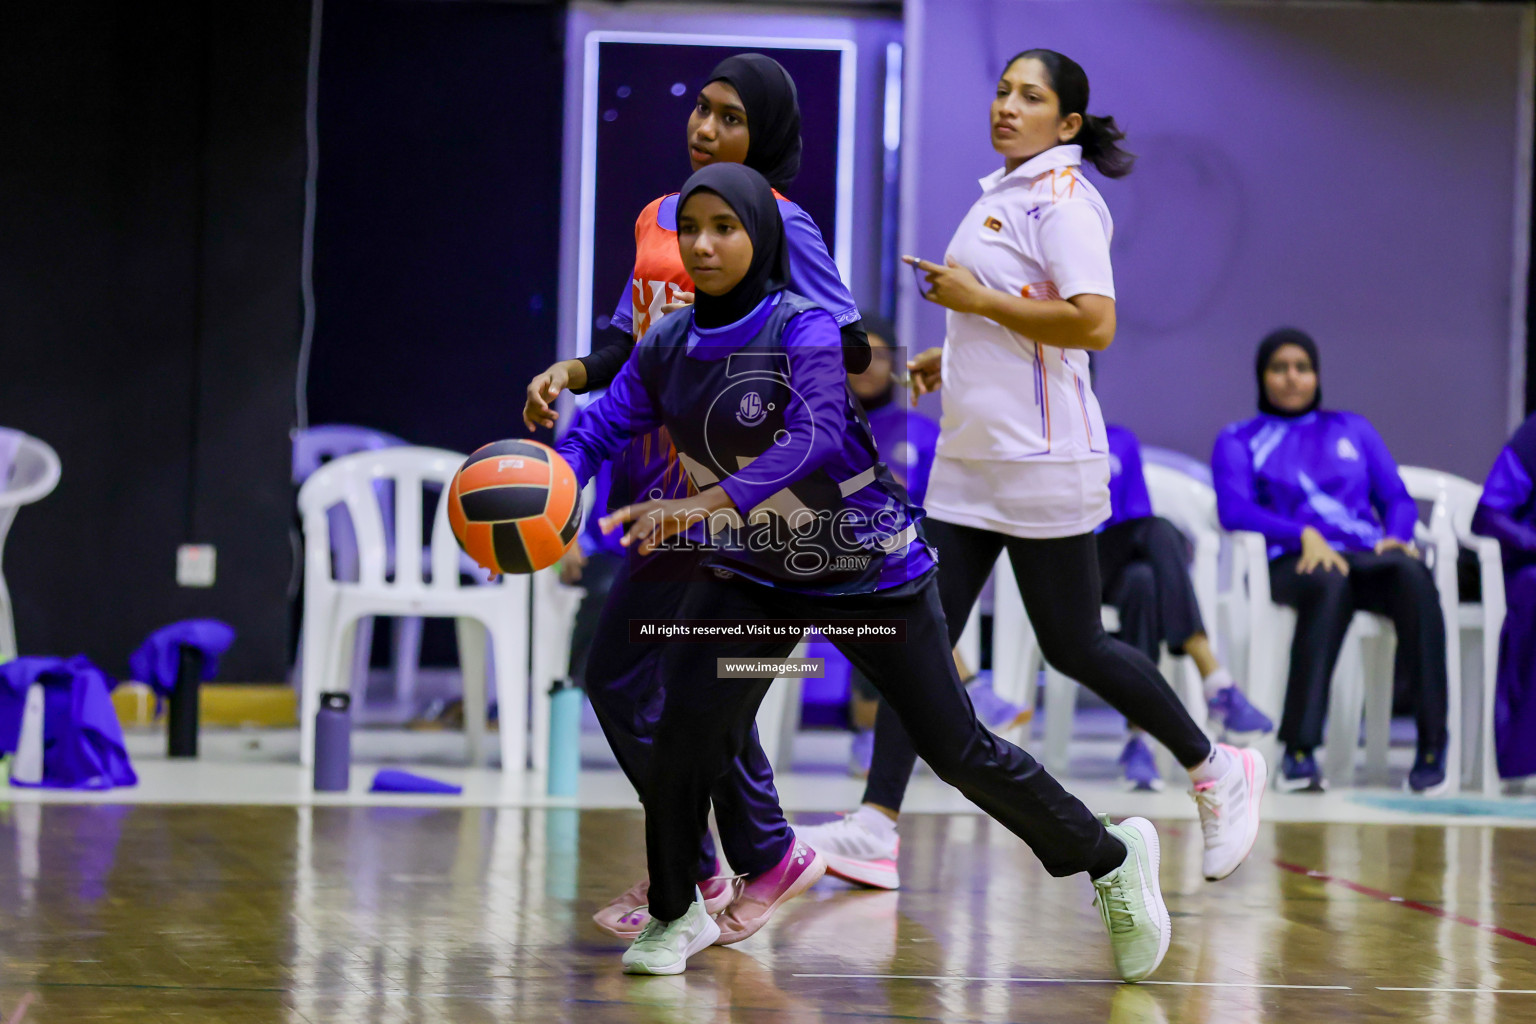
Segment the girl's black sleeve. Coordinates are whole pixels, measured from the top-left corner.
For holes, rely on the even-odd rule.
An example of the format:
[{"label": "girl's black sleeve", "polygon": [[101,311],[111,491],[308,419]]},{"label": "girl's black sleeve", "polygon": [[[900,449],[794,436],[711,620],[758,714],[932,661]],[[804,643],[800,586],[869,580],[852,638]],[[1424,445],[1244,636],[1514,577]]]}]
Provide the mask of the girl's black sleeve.
[{"label": "girl's black sleeve", "polygon": [[865,328],[861,319],[840,327],[840,333],[843,351],[843,361],[846,370],[851,373],[861,373],[871,364],[872,356]]},{"label": "girl's black sleeve", "polygon": [[628,359],[636,344],[632,335],[610,327],[600,337],[608,342],[601,347],[595,346],[589,355],[577,359],[586,368],[587,380],[585,387],[570,389],[572,393],[580,394],[606,387],[611,382]]}]

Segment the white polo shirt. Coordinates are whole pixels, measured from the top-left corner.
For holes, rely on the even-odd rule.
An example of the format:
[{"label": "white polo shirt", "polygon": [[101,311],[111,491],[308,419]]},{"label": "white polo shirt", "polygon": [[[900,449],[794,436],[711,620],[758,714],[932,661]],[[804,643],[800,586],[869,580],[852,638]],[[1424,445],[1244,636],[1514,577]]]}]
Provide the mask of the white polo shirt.
[{"label": "white polo shirt", "polygon": [[[1102,415],[1090,386],[1087,352],[1044,345],[983,316],[947,311],[944,349],[941,434],[927,504],[935,518],[1026,537],[1058,537],[1087,532],[1109,516],[1107,440]],[[1067,299],[1083,293],[1115,297],[1109,247],[1113,223],[1102,197],[1081,171],[1081,146],[1062,144],[1036,156],[1009,174],[1000,169],[980,181],[983,193],[959,225],[946,253],[990,288],[1038,299]]]}]

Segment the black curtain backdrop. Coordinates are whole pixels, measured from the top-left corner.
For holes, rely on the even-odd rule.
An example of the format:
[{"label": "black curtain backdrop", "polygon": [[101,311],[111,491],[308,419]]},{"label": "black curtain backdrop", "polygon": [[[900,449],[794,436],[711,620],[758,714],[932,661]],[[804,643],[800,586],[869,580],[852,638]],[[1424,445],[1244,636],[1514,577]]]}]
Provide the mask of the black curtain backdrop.
[{"label": "black curtain backdrop", "polygon": [[[381,429],[412,443],[466,452],[500,438],[526,435],[520,417],[527,380],[556,359],[562,127],[564,6],[418,0],[324,0],[319,73],[317,213],[314,240],[316,319],[307,386],[309,424],[346,423]],[[428,620],[421,657],[426,664],[458,663],[450,621]],[[373,664],[387,664],[389,632],[376,629]]]},{"label": "black curtain backdrop", "polygon": [[554,360],[556,351],[563,74],[563,5],[324,0],[320,65],[318,192],[314,267],[317,319],[309,373],[309,423],[351,423],[385,430],[413,443],[467,451],[499,438],[524,435],[520,414],[527,381]]},{"label": "black curtain backdrop", "polygon": [[[6,547],[5,562],[22,654],[88,654],[114,674],[125,673],[127,654],[155,627],[192,615],[224,618],[240,631],[220,678],[263,681],[283,678],[290,554],[289,432],[300,323],[299,255],[303,221],[304,115],[310,12],[309,0],[270,0],[262,4],[98,2],[0,5],[0,331],[0,424],[41,436],[60,453],[64,476],[52,497],[20,511]],[[174,579],[176,547],[190,540],[218,545],[218,582],[212,589],[180,589]]]}]

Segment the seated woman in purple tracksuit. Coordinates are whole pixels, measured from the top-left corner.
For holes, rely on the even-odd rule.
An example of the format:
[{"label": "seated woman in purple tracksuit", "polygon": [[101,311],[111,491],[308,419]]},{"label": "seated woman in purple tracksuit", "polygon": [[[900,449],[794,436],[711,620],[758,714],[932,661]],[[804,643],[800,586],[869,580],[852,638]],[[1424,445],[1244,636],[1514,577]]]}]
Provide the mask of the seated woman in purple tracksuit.
[{"label": "seated woman in purple tracksuit", "polygon": [[1225,529],[1261,532],[1268,541],[1273,599],[1298,610],[1279,737],[1286,749],[1279,788],[1320,790],[1325,784],[1312,753],[1322,740],[1332,672],[1354,611],[1365,610],[1391,617],[1397,631],[1397,676],[1408,680],[1417,702],[1418,750],[1407,784],[1414,793],[1440,792],[1446,786],[1447,643],[1437,590],[1411,539],[1418,512],[1382,439],[1369,422],[1357,414],[1321,409],[1317,346],[1305,332],[1283,327],[1264,338],[1256,362],[1260,416],[1226,427],[1216,441],[1211,463],[1220,519]]},{"label": "seated woman in purple tracksuit", "polygon": [[[691,176],[680,194],[678,246],[697,289],[694,306],[668,314],[643,339],[604,397],[558,447],[582,482],[633,437],[665,425],[699,493],[627,506],[604,519],[609,527],[630,523],[624,542],[644,556],[684,536],[709,543],[702,571],[689,586],[678,618],[719,620],[727,627],[806,618],[848,629],[893,628],[900,639],[864,635],[834,636],[843,652],[872,679],[900,718],[920,754],[939,774],[1029,844],[1053,875],[1090,873],[1121,976],[1136,981],[1155,971],[1167,947],[1168,918],[1157,883],[1157,834],[1143,818],[1107,827],[1023,751],[987,732],[976,718],[955,670],[936,582],[936,562],[918,526],[922,514],[876,456],[873,437],[848,392],[836,323],[825,311],[790,291],[782,221],[767,181],[741,164],[713,164]],[[667,643],[661,659],[667,691],[641,796],[646,812],[650,921],[623,957],[627,973],[675,974],[721,935],[695,882],[695,861],[707,822],[712,781],[731,770],[771,678],[733,675],[717,665],[722,656],[769,662],[789,654],[797,640],[744,633],[723,641]],[[798,841],[782,865],[784,899],[803,891],[825,870],[822,859]]]},{"label": "seated woman in purple tracksuit", "polygon": [[1495,710],[1495,736],[1499,776],[1510,780],[1536,775],[1536,485],[1536,416],[1531,416],[1516,431],[1497,458],[1487,480],[1471,526],[1476,533],[1497,539],[1501,545],[1507,606],[1500,643]]},{"label": "seated woman in purple tracksuit", "polygon": [[[1172,522],[1154,515],[1143,469],[1139,440],[1129,428],[1108,423],[1106,430],[1109,451],[1111,517],[1096,534],[1104,602],[1117,610],[1121,627],[1116,636],[1157,662],[1164,643],[1173,654],[1190,656],[1201,674],[1211,719],[1229,734],[1269,733],[1274,727],[1268,716],[1251,705],[1217,658],[1207,635],[1188,568],[1189,548],[1184,536]],[[1142,730],[1133,728],[1119,760],[1131,788],[1160,790],[1163,782]]]}]

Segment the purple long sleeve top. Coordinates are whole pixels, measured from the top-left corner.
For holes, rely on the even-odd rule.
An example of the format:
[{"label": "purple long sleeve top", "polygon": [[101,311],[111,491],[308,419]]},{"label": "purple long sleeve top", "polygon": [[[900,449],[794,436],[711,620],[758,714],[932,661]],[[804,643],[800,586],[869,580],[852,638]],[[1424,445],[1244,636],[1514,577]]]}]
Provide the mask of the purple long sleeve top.
[{"label": "purple long sleeve top", "polygon": [[1254,531],[1265,535],[1270,559],[1300,550],[1302,531],[1310,525],[1341,550],[1369,550],[1386,537],[1411,542],[1418,511],[1399,475],[1396,464],[1376,429],[1364,417],[1349,412],[1320,410],[1293,419],[1264,414],[1226,427],[1218,437],[1211,460],[1220,520],[1225,529]]},{"label": "purple long sleeve top", "polygon": [[[877,458],[874,439],[859,418],[846,383],[840,334],[830,314],[797,295],[781,293],[769,297],[740,322],[717,329],[697,328],[691,308],[671,313],[649,331],[606,392],[557,446],[582,482],[632,438],[665,425],[700,491],[718,482],[730,497],[745,525],[711,538],[715,564],[767,584],[812,593],[855,593],[886,589],[916,578],[935,564],[915,528],[921,515]],[[801,524],[792,540],[764,544],[769,535],[784,537],[771,520]],[[818,552],[829,557],[823,568]]]},{"label": "purple long sleeve top", "polygon": [[1512,567],[1536,563],[1536,490],[1530,472],[1514,450],[1507,444],[1500,452],[1485,482],[1483,493],[1473,518],[1472,528],[1475,533],[1498,540],[1505,565]]}]

